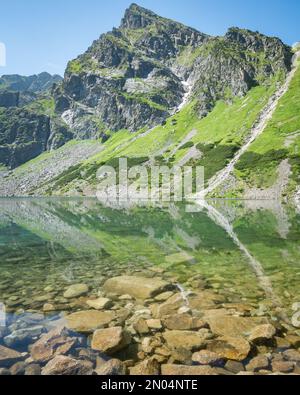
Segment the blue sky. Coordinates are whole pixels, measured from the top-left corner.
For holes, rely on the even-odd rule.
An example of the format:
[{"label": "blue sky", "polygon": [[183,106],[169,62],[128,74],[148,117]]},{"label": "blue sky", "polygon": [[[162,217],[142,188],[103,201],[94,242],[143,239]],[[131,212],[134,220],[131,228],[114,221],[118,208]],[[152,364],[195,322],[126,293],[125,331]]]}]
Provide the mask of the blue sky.
[{"label": "blue sky", "polygon": [[[133,2],[128,0],[27,0],[1,0],[0,42],[5,43],[7,55],[7,67],[0,67],[0,74],[8,74],[15,73],[28,75],[44,71],[63,74],[67,61],[84,52],[94,39],[98,38],[100,34],[118,26],[126,8]],[[300,0],[251,0],[247,1],[239,0],[140,0],[135,2],[163,16],[171,18],[186,24],[206,33],[214,35],[223,35],[231,25],[257,30],[269,35],[280,37],[285,43],[292,44],[300,39]]]}]

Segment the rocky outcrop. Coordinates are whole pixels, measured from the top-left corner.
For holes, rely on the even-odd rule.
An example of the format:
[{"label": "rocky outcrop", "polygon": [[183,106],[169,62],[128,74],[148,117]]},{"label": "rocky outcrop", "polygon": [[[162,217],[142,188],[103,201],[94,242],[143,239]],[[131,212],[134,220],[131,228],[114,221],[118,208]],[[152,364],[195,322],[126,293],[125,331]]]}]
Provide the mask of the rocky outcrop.
[{"label": "rocky outcrop", "polygon": [[50,133],[50,121],[49,117],[31,112],[24,109],[8,109],[0,112],[0,153],[1,163],[11,168],[17,167],[25,162],[30,160],[43,152],[47,149],[47,144]]}]

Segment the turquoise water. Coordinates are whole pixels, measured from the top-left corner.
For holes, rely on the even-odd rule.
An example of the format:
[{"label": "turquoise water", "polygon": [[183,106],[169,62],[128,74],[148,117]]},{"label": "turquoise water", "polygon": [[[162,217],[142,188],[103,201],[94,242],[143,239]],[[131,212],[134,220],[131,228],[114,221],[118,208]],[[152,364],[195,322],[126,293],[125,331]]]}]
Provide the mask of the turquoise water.
[{"label": "turquoise water", "polygon": [[0,199],[0,303],[4,304],[8,312],[23,311],[42,311],[45,303],[52,303],[58,311],[71,310],[76,307],[63,298],[64,290],[72,284],[83,283],[90,285],[90,293],[96,295],[107,278],[124,274],[142,273],[147,275],[164,270],[164,276],[179,283],[185,290],[196,286],[189,280],[197,275],[207,283],[208,287],[225,296],[227,301],[232,303],[249,302],[259,309],[263,305],[270,309],[283,308],[289,318],[292,314],[292,305],[300,300],[300,215],[293,207],[283,206],[275,202],[237,202],[223,201],[209,202],[204,206],[171,205],[164,207],[145,207],[117,208],[104,207],[95,199]]}]

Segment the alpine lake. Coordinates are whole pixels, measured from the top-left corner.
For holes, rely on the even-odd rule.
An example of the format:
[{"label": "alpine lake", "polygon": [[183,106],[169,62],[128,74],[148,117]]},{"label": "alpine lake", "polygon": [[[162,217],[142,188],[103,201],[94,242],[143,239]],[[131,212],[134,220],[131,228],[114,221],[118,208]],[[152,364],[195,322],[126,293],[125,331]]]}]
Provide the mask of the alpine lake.
[{"label": "alpine lake", "polygon": [[126,207],[103,206],[97,199],[87,198],[1,198],[0,203],[0,374],[86,375],[149,374],[225,375],[234,374],[300,374],[300,213],[294,206],[273,201],[231,201],[217,200],[193,204],[173,204],[161,206],[133,205]]}]

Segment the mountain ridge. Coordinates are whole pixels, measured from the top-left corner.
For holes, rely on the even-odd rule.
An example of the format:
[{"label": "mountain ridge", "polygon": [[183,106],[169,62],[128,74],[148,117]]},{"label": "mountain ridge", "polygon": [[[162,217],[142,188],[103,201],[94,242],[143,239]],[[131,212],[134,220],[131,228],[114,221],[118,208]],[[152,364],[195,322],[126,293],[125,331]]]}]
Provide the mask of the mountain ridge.
[{"label": "mountain ridge", "polygon": [[[91,159],[74,166],[48,185],[41,193],[84,193],[85,189],[92,191],[90,176],[80,174],[95,174],[98,165],[121,155],[138,158],[159,157],[166,163],[198,163],[207,167],[207,179],[211,178],[231,160],[247,139],[259,114],[284,83],[292,67],[293,50],[279,39],[236,27],[229,28],[223,37],[210,36],[182,24],[160,16],[133,3],[125,12],[119,27],[100,36],[84,53],[68,63],[63,81],[54,85],[48,97],[33,102],[22,108],[35,116],[46,115],[49,127],[47,144],[40,147],[42,151],[56,149],[73,139],[102,141],[103,149]],[[294,179],[298,168],[290,150],[274,150],[275,159],[272,163],[272,180],[276,174],[279,158],[290,161]],[[5,122],[5,111],[0,109],[0,134],[11,135],[11,123]],[[11,145],[26,148],[32,138],[29,131],[28,138],[11,141]],[[2,138],[2,148],[10,158],[9,164],[20,162],[14,160],[14,150],[10,151],[7,143]],[[296,137],[292,147],[296,149],[298,142]],[[35,157],[35,152],[32,157],[25,155],[26,161]],[[240,192],[233,188],[235,195],[240,197]],[[235,170],[238,178],[242,175]],[[63,182],[67,183],[62,191]]]}]

